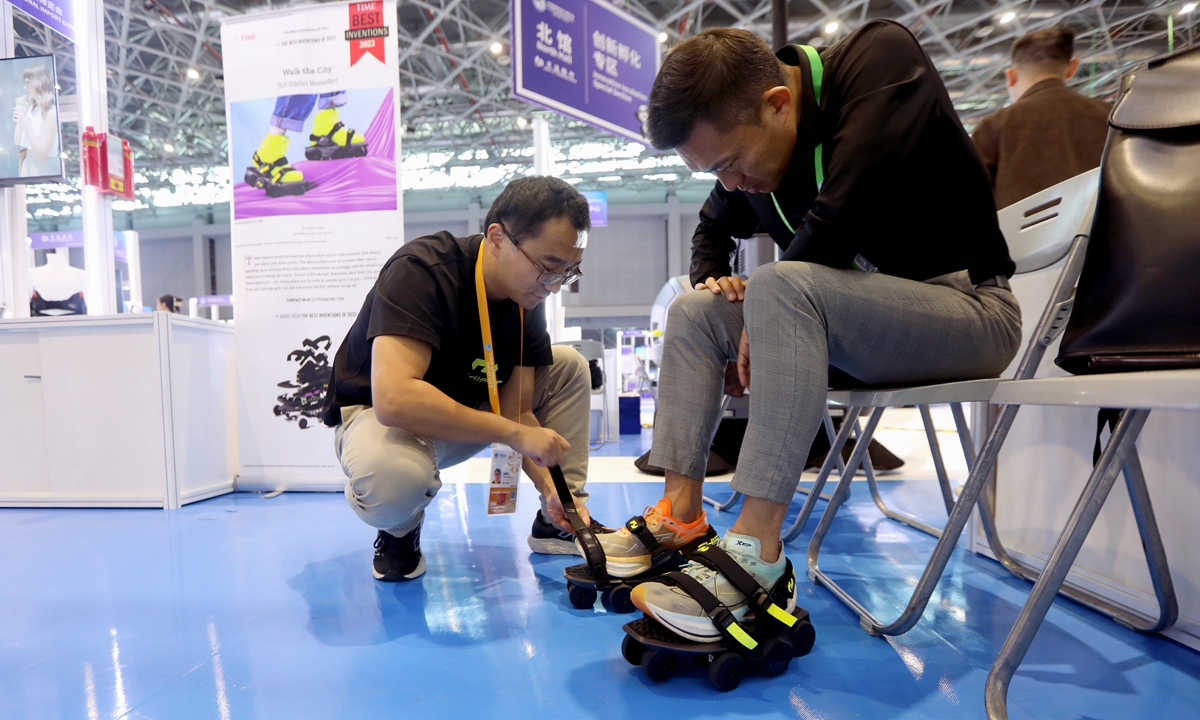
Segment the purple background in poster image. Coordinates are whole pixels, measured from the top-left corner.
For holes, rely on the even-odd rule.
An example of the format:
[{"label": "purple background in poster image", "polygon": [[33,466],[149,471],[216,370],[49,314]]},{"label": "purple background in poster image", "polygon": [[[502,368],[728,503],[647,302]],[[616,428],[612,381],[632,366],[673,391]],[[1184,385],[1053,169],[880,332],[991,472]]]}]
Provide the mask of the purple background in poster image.
[{"label": "purple background in poster image", "polygon": [[73,0],[7,0],[10,4],[44,23],[52,29],[73,42],[75,38],[75,32],[73,10]]},{"label": "purple background in poster image", "polygon": [[[370,125],[363,133],[368,145],[368,155],[364,157],[324,161],[299,160],[291,163],[315,186],[303,195],[271,198],[264,191],[238,181],[234,189],[234,220],[288,215],[328,214],[396,209],[395,123],[394,118],[393,91],[389,89],[380,104]],[[308,139],[297,137],[291,153],[301,158]],[[236,168],[239,178],[245,168]]]},{"label": "purple background in poster image", "polygon": [[[545,106],[545,101],[529,96],[533,92],[548,99],[551,108],[593,124],[598,120],[617,126],[627,138],[642,140],[642,123],[638,116],[639,107],[645,105],[656,73],[660,48],[655,31],[630,19],[599,0],[512,0],[514,31],[518,47],[514,67],[514,89],[517,96]],[[521,71],[520,84],[516,82],[517,64]],[[601,125],[602,129],[614,132],[614,128]]]}]

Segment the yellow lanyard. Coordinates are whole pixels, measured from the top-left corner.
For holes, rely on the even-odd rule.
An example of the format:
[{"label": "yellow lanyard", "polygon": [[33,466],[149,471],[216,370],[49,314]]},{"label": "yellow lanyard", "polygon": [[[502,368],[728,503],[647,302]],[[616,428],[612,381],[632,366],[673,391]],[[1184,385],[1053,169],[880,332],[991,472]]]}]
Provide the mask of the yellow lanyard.
[{"label": "yellow lanyard", "polygon": [[[477,302],[480,321],[485,365],[490,405],[493,412],[497,415],[501,415],[496,365],[493,345],[483,269],[483,265],[486,237],[481,239],[475,272]],[[519,307],[521,324],[520,349],[520,361],[523,365],[524,325],[524,309]],[[520,422],[520,408],[518,408],[518,422]],[[520,384],[518,403],[520,403]],[[517,371],[520,377],[520,367]]]}]

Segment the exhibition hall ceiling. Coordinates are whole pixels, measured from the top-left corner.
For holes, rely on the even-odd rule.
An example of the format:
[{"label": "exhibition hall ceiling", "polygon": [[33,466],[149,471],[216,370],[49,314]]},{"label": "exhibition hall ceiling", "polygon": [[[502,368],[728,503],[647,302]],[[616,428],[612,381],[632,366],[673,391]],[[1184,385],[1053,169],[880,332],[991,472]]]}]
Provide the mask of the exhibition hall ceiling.
[{"label": "exhibition hall ceiling", "polygon": [[[1082,67],[1073,85],[1083,93],[1111,98],[1123,73],[1167,50],[1169,15],[1177,49],[1197,41],[1199,13],[1188,1],[1100,0],[789,0],[789,41],[826,45],[875,17],[895,19],[911,29],[936,63],[967,126],[1007,103],[1003,76],[1011,40],[1027,32],[1057,24],[1075,30]],[[510,96],[508,0],[404,0],[398,4],[405,190],[447,191],[467,187],[487,188],[526,171],[532,161],[530,119],[540,111]],[[160,196],[191,184],[195,202],[205,203],[205,192],[227,193],[228,169],[220,35],[221,18],[310,3],[165,0],[105,0],[111,131],[131,141],[137,166]],[[664,155],[552,113],[547,113],[560,174],[587,189],[618,188],[660,192],[711,185],[711,176],[694,176],[672,155]],[[667,46],[709,27],[742,26],[771,39],[771,1],[765,0],[619,0],[615,3],[664,32]],[[63,94],[73,94],[74,67],[71,44],[17,10],[14,22],[19,54],[56,54]],[[155,196],[142,196],[137,205],[154,205]]]}]

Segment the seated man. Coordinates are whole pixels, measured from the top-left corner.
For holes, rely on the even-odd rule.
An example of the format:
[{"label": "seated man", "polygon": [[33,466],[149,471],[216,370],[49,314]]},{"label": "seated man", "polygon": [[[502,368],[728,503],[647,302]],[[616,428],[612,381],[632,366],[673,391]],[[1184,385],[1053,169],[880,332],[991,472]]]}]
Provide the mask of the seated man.
[{"label": "seated man", "polygon": [[[377,530],[372,574],[382,581],[412,580],[426,570],[418,542],[425,509],[441,487],[438,470],[467,460],[492,443],[505,443],[524,455],[523,469],[542,494],[542,506],[534,521],[528,544],[535,553],[574,554],[574,539],[546,466],[560,466],[582,512],[588,455],[590,374],[587,362],[573,348],[549,345],[543,300],[578,279],[590,224],[588,203],[571,185],[552,177],[528,177],[511,182],[494,201],[485,219],[485,234],[458,239],[445,231],[404,244],[386,263],[335,359],[324,412],[325,424],[336,427],[335,450],[347,476],[346,499],[357,516]],[[495,357],[499,413],[493,412],[479,306],[486,305]]]},{"label": "seated man", "polygon": [[[651,464],[666,469],[665,497],[647,512],[647,525],[664,547],[678,547],[706,528],[701,485],[729,362],[737,360],[735,384],[751,389],[748,426],[732,487],[746,496],[739,516],[720,546],[764,588],[788,588],[780,530],[822,417],[831,374],[844,374],[864,384],[887,385],[994,377],[1008,365],[1020,342],[1020,313],[1007,281],[1014,269],[1001,233],[986,174],[933,64],[907,29],[890,21],[871,21],[833,46],[816,50],[789,45],[775,53],[750,31],[716,28],[682,42],[665,57],[649,100],[648,138],[659,149],[675,148],[690,169],[716,174],[718,181],[702,211],[693,242],[692,280],[700,290],[686,294],[671,306],[665,338]],[[721,634],[697,601],[677,584],[653,581],[636,586],[632,596],[636,606],[685,638],[707,642]],[[760,267],[745,284],[730,275],[731,238],[747,237],[761,226],[782,249],[782,261]],[[613,575],[627,575],[648,565],[647,552],[636,537],[626,530],[601,537]],[[684,570],[741,619],[749,602],[723,574],[697,562]]]}]

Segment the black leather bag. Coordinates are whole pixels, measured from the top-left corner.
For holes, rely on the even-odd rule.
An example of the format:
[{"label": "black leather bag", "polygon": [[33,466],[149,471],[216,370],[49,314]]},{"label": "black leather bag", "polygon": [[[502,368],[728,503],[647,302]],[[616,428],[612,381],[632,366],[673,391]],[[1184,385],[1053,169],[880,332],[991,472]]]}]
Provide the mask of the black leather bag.
[{"label": "black leather bag", "polygon": [[1073,309],[1055,363],[1073,374],[1200,367],[1200,47],[1152,61],[1147,69],[1126,80],[1109,122],[1110,127],[1101,167],[1101,183],[1093,227]]}]

